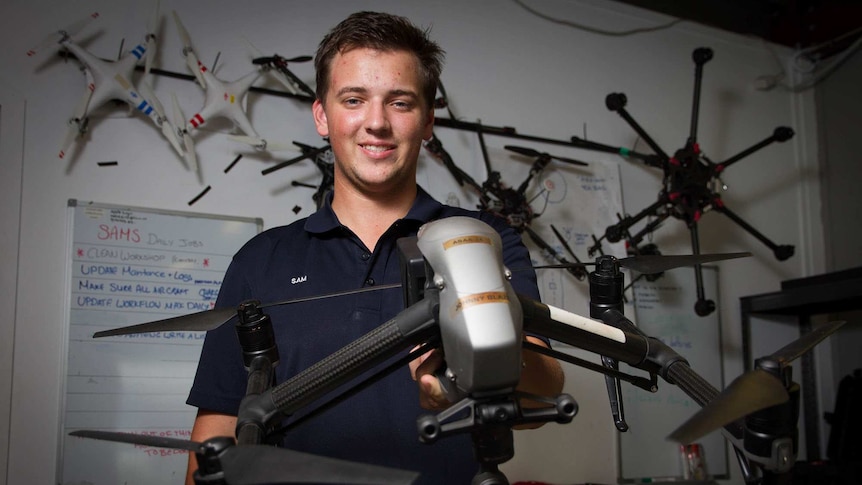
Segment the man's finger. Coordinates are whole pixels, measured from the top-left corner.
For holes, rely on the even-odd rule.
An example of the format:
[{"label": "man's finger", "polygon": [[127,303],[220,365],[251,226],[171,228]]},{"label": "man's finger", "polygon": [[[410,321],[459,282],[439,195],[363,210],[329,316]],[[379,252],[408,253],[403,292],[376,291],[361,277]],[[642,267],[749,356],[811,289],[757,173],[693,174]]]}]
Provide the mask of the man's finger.
[{"label": "man's finger", "polygon": [[436,348],[413,361],[419,363],[415,368],[411,365],[411,372],[414,380],[418,380],[422,376],[428,374],[433,374],[443,363],[443,358],[441,352]]}]

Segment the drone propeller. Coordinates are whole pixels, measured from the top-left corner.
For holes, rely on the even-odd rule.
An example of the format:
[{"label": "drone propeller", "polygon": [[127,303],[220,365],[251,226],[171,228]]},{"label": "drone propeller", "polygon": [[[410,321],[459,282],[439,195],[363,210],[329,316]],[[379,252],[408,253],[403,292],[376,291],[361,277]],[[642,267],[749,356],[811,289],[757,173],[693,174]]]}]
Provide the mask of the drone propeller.
[{"label": "drone propeller", "polygon": [[284,58],[278,55],[271,56],[256,56],[252,61],[252,63],[257,65],[262,64],[267,64],[279,61],[291,63],[298,63],[307,62],[313,59],[313,57],[306,55],[298,56],[291,58]]},{"label": "drone propeller", "polygon": [[274,152],[279,151],[295,150],[296,146],[292,144],[278,143],[270,141],[261,137],[248,136],[244,135],[228,135],[228,138],[235,141],[249,145],[258,150]]},{"label": "drone propeller", "polygon": [[330,145],[322,146],[324,147],[314,148],[304,144],[294,141],[294,145],[298,146],[303,154],[293,158],[279,163],[271,167],[264,169],[261,173],[265,175],[302,161],[308,159],[313,159],[319,155],[322,154],[331,149]]},{"label": "drone propeller", "polygon": [[310,56],[299,56],[288,59],[282,57],[278,55],[266,56],[244,36],[243,38],[252,54],[252,64],[261,66],[266,70],[291,93],[296,95],[305,94],[310,94],[313,98],[314,94],[308,87],[303,85],[296,77],[281,70],[287,71],[287,63],[307,62],[313,58]]},{"label": "drone propeller", "polygon": [[[87,114],[92,97],[93,91],[87,88],[76,107],[72,117],[68,121],[68,126],[58,156],[61,160],[65,157],[77,139],[81,137],[87,132],[89,120]],[[90,71],[85,71],[89,81],[93,80]]]},{"label": "drone propeller", "polygon": [[[233,445],[216,452],[224,475],[224,483],[241,485],[307,483],[331,483],[364,485],[389,484],[396,485],[412,483],[419,475],[415,472],[346,461],[265,445]],[[172,438],[157,437],[127,433],[88,430],[70,432],[71,436],[132,444],[183,450],[205,454],[209,444]]]},{"label": "drone propeller", "polygon": [[68,433],[71,436],[132,444],[155,447],[184,450],[192,452],[200,451],[202,445],[201,443],[175,438],[119,432],[115,432],[91,430],[79,430]]},{"label": "drone propeller", "polygon": [[158,27],[160,1],[158,0],[155,3],[153,14],[149,20],[147,26],[147,32],[145,36],[146,42],[146,53],[144,71],[145,76],[149,74],[156,54],[156,39],[157,41],[156,31]]},{"label": "drone propeller", "polygon": [[202,178],[195,151],[194,141],[186,125],[185,118],[175,93],[172,93],[173,114],[175,127],[177,131],[177,135],[182,138],[184,149],[184,159],[188,168],[194,171],[198,176],[199,180]]},{"label": "drone propeller", "polygon": [[86,133],[86,127],[88,123],[87,117],[79,118],[76,116],[68,121],[68,126],[62,142],[61,148],[58,154],[58,158],[63,159],[69,152],[72,146],[79,137]]},{"label": "drone propeller", "polygon": [[188,67],[194,74],[199,84],[202,88],[206,88],[206,82],[200,70],[199,61],[194,51],[191,41],[190,35],[182,23],[176,11],[172,11],[172,15],[175,21],[176,27],[183,44],[183,53]]},{"label": "drone propeller", "polygon": [[811,349],[843,325],[845,321],[834,321],[815,327],[812,331],[787,345],[774,353],[757,361],[757,368],[738,377],[723,391],[715,398],[668,436],[669,440],[684,444],[690,443],[712,431],[757,411],[786,402],[790,397],[780,377],[776,376],[774,372],[780,372],[794,360]]},{"label": "drone propeller", "polygon": [[539,158],[540,157],[544,157],[566,163],[582,166],[589,166],[588,163],[569,158],[555,156],[540,152],[531,148],[509,145],[505,145],[504,148],[511,151],[527,156]]},{"label": "drone propeller", "polygon": [[73,37],[87,26],[91,22],[99,17],[99,12],[94,12],[85,18],[71,24],[67,27],[53,32],[45,37],[34,47],[28,50],[26,54],[31,57],[54,44],[61,43]]},{"label": "drone propeller", "polygon": [[[207,331],[215,329],[226,323],[236,315],[237,311],[233,308],[221,308],[202,311],[161,320],[145,323],[109,330],[96,332],[92,337],[96,338],[141,333],[165,331]],[[284,305],[350,295],[368,292],[402,287],[400,283],[396,284],[379,285],[319,295],[298,298],[258,305],[262,308]]]},{"label": "drone propeller", "polygon": [[[734,253],[702,254],[694,255],[640,255],[617,259],[620,266],[645,274],[653,274],[685,266],[691,266],[718,261],[752,256],[751,252],[738,252]],[[571,263],[534,266],[535,269],[559,268],[571,268],[597,264],[593,262],[585,262],[581,263]]]},{"label": "drone propeller", "polygon": [[173,125],[168,119],[164,108],[161,102],[155,93],[151,85],[144,79],[140,84],[139,88],[146,99],[156,112],[158,120],[157,124],[159,125],[162,132],[165,137],[178,154],[184,155],[184,150],[181,146],[178,137],[177,129]]}]

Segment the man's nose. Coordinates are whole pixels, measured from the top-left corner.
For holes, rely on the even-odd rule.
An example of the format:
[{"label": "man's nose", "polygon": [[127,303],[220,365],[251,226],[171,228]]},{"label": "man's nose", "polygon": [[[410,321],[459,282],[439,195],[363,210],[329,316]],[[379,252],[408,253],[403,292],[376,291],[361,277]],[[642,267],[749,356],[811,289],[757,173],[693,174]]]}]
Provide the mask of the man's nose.
[{"label": "man's nose", "polygon": [[366,121],[366,129],[373,132],[388,131],[390,126],[389,124],[388,115],[385,105],[378,103],[374,103],[369,106]]}]

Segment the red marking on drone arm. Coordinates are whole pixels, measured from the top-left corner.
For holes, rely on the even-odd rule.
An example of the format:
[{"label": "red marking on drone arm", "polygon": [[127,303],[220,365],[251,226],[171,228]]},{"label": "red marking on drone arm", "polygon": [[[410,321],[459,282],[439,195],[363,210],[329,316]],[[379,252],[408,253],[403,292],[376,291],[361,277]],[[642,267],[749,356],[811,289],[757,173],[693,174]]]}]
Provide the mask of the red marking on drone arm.
[{"label": "red marking on drone arm", "polygon": [[197,128],[205,123],[205,121],[201,115],[200,114],[196,114],[190,119],[190,123],[191,123],[193,127]]}]

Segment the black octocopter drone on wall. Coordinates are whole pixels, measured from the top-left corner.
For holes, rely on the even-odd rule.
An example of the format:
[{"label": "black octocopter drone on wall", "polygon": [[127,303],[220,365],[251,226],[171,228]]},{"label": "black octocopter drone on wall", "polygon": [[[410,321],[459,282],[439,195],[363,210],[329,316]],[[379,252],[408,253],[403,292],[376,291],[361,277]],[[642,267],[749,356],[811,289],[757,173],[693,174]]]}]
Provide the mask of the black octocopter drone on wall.
[{"label": "black octocopter drone on wall", "polygon": [[[96,333],[95,337],[173,330],[208,331],[237,318],[236,328],[248,373],[247,393],[238,413],[236,438],[221,437],[199,442],[115,432],[81,430],[70,433],[75,436],[185,450],[196,453],[200,468],[194,477],[197,483],[245,484],[288,483],[407,484],[417,477],[413,472],[330,459],[264,445],[291,428],[281,422],[335,389],[347,384],[349,389],[301,418],[312,417],[433,348],[441,347],[446,357],[446,386],[454,404],[440,413],[423,415],[416,423],[419,439],[429,444],[456,433],[470,433],[480,470],[472,483],[488,485],[509,483],[497,467],[514,456],[512,427],[521,423],[570,422],[579,410],[571,395],[535,396],[514,391],[520,379],[522,348],[538,352],[596,371],[655,393],[659,378],[679,387],[703,408],[669,437],[684,444],[719,428],[733,445],[747,483],[754,483],[789,472],[796,459],[799,386],[790,380],[790,363],[843,325],[843,321],[824,325],[757,363],[756,369],[740,376],[721,393],[690,368],[685,358],[660,341],[644,334],[622,314],[620,266],[644,273],[655,273],[676,267],[750,255],[744,252],[723,255],[599,257],[591,277],[590,317],[583,317],[514,293],[508,279],[512,272],[502,265],[502,248],[498,233],[483,222],[470,217],[455,217],[425,224],[416,237],[399,240],[405,309],[392,319],[286,381],[273,387],[273,370],[279,359],[271,322],[262,308],[395,287],[385,285],[276,303],[244,302],[236,309],[218,309]],[[649,373],[649,378],[631,375],[522,340],[522,333],[526,331],[580,348]],[[546,404],[543,408],[520,407],[523,397]],[[360,374],[372,373],[355,383]]]},{"label": "black octocopter drone on wall", "polygon": [[[712,210],[723,214],[772,250],[778,261],[784,261],[794,255],[794,247],[790,245],[778,245],[758,231],[725,205],[718,191],[718,186],[722,186],[720,176],[727,168],[755,152],[775,142],[784,142],[792,138],[794,133],[791,128],[782,126],[775,129],[772,135],[720,163],[713,162],[701,151],[697,138],[700,96],[703,67],[713,56],[713,50],[702,47],[694,50],[692,56],[695,66],[695,75],[690,132],[684,146],[670,156],[657,144],[626,110],[627,99],[624,93],[612,93],[606,96],[606,108],[619,114],[650,147],[655,154],[644,154],[624,149],[605,146],[585,141],[585,148],[621,154],[626,157],[640,160],[648,166],[663,170],[662,186],[656,202],[632,216],[626,215],[615,224],[608,226],[605,232],[589,250],[590,257],[601,250],[601,241],[605,239],[613,243],[624,240],[634,254],[645,237],[653,232],[670,216],[685,222],[690,234],[693,254],[699,254],[698,222],[705,213]],[[702,317],[715,311],[715,303],[705,297],[700,264],[695,266],[697,300],[695,304],[695,312]],[[653,218],[634,234],[630,230],[645,218]]]}]

